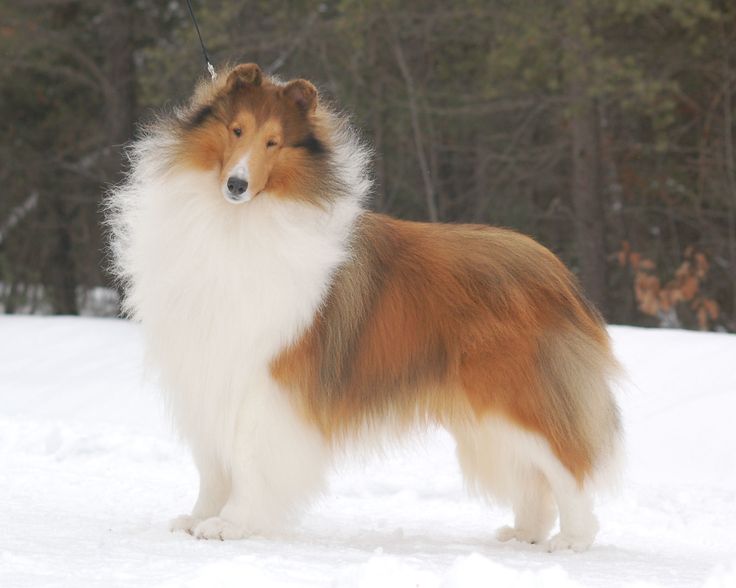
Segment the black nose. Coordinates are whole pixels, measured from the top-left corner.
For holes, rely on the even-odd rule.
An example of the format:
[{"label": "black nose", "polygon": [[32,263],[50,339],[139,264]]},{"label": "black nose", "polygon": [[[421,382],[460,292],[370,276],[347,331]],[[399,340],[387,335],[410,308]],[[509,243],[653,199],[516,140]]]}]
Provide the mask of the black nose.
[{"label": "black nose", "polygon": [[248,182],[240,178],[234,177],[230,177],[227,181],[227,186],[229,194],[234,196],[238,196],[243,194],[247,190],[248,186]]}]

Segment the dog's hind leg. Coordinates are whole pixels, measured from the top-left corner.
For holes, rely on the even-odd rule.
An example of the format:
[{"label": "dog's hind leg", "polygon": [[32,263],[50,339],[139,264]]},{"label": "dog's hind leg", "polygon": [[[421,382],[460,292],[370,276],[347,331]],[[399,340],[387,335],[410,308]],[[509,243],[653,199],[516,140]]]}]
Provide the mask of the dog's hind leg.
[{"label": "dog's hind leg", "polygon": [[500,540],[515,538],[523,541],[540,542],[546,538],[555,520],[555,501],[559,512],[561,531],[546,544],[550,552],[565,549],[584,551],[593,543],[599,527],[593,511],[593,496],[584,483],[579,482],[551,449],[549,443],[539,435],[524,430],[503,419],[496,419],[488,430],[493,433],[486,437],[498,450],[494,452],[497,463],[503,466],[492,480],[500,480],[501,496],[513,505],[515,516],[514,528],[501,529],[498,536]]},{"label": "dog's hind leg", "polygon": [[552,493],[548,483],[543,474],[535,468],[529,467],[517,475],[514,493],[511,499],[514,513],[514,525],[501,527],[497,532],[496,536],[498,540],[504,542],[512,539],[533,544],[540,543],[547,539],[557,517],[557,511]]},{"label": "dog's hind leg", "polygon": [[586,551],[593,542],[599,529],[598,521],[593,511],[594,501],[591,492],[578,482],[572,475],[554,456],[550,455],[548,459],[540,465],[543,469],[551,487],[560,512],[560,532],[551,539],[548,544],[548,551],[554,551],[568,549],[576,551]]},{"label": "dog's hind leg", "polygon": [[453,431],[457,444],[458,459],[469,489],[489,500],[510,504],[514,512],[514,525],[500,528],[495,535],[501,541],[515,540],[531,543],[539,543],[546,540],[555,521],[557,512],[552,492],[546,477],[536,465],[537,442],[529,442],[529,434],[502,418],[486,418],[470,426]]}]

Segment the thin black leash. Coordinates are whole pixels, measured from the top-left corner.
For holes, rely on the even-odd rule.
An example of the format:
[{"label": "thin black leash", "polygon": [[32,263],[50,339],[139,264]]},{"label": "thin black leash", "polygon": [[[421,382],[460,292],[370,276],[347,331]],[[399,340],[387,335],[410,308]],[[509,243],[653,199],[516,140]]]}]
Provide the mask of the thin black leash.
[{"label": "thin black leash", "polygon": [[187,0],[188,8],[199,39],[205,60],[207,69],[211,76],[213,81],[216,77],[216,73],[214,67],[211,62],[204,43],[202,37],[194,12],[192,7],[191,0]]}]

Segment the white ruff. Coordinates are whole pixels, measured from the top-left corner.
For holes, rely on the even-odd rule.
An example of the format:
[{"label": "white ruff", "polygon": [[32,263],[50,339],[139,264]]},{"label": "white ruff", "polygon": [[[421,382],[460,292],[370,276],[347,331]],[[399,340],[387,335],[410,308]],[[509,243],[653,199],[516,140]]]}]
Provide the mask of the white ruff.
[{"label": "white ruff", "polygon": [[348,256],[347,239],[360,210],[366,185],[357,168],[342,170],[356,172],[354,197],[342,195],[324,208],[263,194],[244,205],[234,207],[223,199],[216,174],[164,172],[153,154],[167,146],[165,135],[139,141],[133,156],[133,171],[126,184],[111,194],[109,202],[116,269],[127,285],[126,311],[143,325],[148,363],[160,374],[163,392],[177,428],[191,448],[201,474],[200,496],[187,531],[200,520],[226,513],[231,528],[234,518],[238,528],[219,529],[212,520],[196,534],[203,536],[234,536],[275,527],[318,486],[327,458],[327,447],[317,433],[298,418],[288,399],[269,375],[269,362],[309,327],[326,293],[333,272]]}]

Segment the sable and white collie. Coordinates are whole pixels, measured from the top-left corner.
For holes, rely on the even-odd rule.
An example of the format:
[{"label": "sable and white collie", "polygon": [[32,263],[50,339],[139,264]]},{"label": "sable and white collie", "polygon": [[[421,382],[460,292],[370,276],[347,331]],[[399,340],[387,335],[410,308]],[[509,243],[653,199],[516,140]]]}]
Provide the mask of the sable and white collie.
[{"label": "sable and white collie", "polygon": [[619,413],[609,385],[617,366],[602,319],[581,293],[576,280],[553,253],[524,235],[488,226],[406,223],[363,208],[370,186],[367,153],[344,118],[326,106],[308,80],[282,82],[264,76],[256,64],[241,64],[212,81],[201,82],[189,104],[155,123],[132,145],[130,176],[107,197],[115,271],[125,286],[125,310],[142,324],[149,361],[160,374],[162,388],[177,429],[190,447],[200,475],[199,495],[191,514],[174,519],[171,526],[200,538],[232,539],[272,531],[286,523],[320,491],[331,459],[337,450],[375,440],[379,432],[394,436],[422,425],[437,424],[447,429],[457,442],[457,456],[470,489],[513,506],[515,525],[500,529],[498,539],[545,542],[559,513],[560,531],[547,544],[549,549],[587,549],[598,531],[591,493],[616,453],[620,435]]}]

